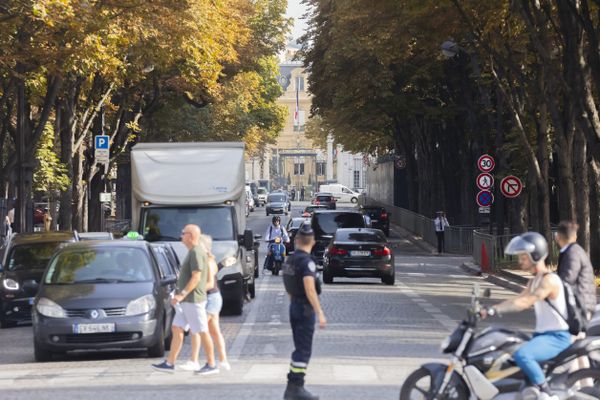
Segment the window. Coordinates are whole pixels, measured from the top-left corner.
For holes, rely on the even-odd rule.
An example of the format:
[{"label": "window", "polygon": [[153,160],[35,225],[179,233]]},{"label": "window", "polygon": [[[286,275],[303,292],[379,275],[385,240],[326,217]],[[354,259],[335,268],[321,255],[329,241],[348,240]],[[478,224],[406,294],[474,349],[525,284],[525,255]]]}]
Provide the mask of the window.
[{"label": "window", "polygon": [[169,259],[164,248],[160,245],[158,246],[152,246],[152,250],[154,254],[158,264],[161,275],[161,279],[169,276],[176,276],[177,272],[172,269],[170,260]]},{"label": "window", "polygon": [[326,163],[324,162],[317,162],[316,167],[317,175],[320,176],[326,175]]},{"label": "window", "polygon": [[148,241],[179,241],[183,227],[189,224],[196,224],[200,226],[203,233],[209,235],[216,241],[223,240],[236,240],[234,232],[233,208],[228,206],[218,207],[185,207],[157,207],[147,208],[143,210],[142,218],[143,224],[142,223],[144,238]]},{"label": "window", "polygon": [[354,186],[355,188],[359,188],[360,186],[360,171],[355,170],[353,174],[354,174]]},{"label": "window", "polygon": [[295,163],[294,166],[294,175],[304,175],[304,163]]},{"label": "window", "polygon": [[366,226],[362,214],[349,212],[347,213],[342,212],[340,213],[317,213],[313,215],[312,224],[316,236],[329,235],[335,234],[336,230],[340,228],[365,228]]}]

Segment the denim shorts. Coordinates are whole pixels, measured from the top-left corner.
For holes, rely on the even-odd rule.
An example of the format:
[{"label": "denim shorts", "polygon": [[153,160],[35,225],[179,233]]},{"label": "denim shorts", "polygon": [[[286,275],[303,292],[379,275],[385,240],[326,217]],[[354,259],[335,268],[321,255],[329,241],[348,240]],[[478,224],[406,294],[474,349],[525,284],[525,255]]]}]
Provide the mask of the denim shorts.
[{"label": "denim shorts", "polygon": [[219,315],[223,305],[223,300],[220,292],[215,292],[217,293],[212,293],[208,294],[207,298],[208,298],[207,302],[206,309],[207,314],[214,315]]}]

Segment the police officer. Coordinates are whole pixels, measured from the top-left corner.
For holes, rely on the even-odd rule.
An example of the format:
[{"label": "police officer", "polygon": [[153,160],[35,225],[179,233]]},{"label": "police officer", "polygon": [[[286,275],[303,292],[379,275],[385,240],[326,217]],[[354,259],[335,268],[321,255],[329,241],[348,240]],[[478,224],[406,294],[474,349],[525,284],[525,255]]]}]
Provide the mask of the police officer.
[{"label": "police officer", "polygon": [[290,297],[290,320],[295,350],[292,354],[292,359],[288,376],[288,383],[284,396],[284,400],[318,400],[318,396],[314,396],[304,388],[304,378],[311,355],[316,316],[318,317],[320,328],[325,328],[327,322],[319,301],[320,286],[316,277],[316,264],[309,255],[315,243],[314,234],[309,223],[304,223],[299,229],[295,237],[295,253],[288,258],[283,267],[283,278],[285,287]]}]

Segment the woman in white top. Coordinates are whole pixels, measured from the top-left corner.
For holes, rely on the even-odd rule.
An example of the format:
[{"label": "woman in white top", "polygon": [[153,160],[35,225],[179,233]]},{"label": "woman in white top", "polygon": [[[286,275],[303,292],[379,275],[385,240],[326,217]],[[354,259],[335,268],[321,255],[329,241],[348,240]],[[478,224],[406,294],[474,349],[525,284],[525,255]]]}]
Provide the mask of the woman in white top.
[{"label": "woman in white top", "polygon": [[223,300],[219,289],[216,275],[219,269],[215,257],[212,253],[212,237],[203,234],[201,237],[203,243],[207,250],[208,254],[209,274],[208,274],[206,290],[207,290],[207,303],[206,307],[209,331],[217,350],[220,361],[220,368],[226,370],[230,370],[231,368],[227,358],[225,341],[220,328],[219,318],[219,314],[222,308]]},{"label": "woman in white top", "polygon": [[482,317],[521,311],[534,307],[536,318],[536,328],[533,338],[517,350],[513,355],[514,360],[528,378],[530,382],[550,399],[556,398],[551,392],[542,369],[539,363],[553,358],[571,345],[571,336],[569,332],[569,327],[565,320],[567,315],[567,308],[563,284],[558,276],[550,271],[546,266],[544,261],[548,254],[548,245],[546,239],[537,232],[528,232],[512,239],[505,250],[506,254],[517,255],[519,263],[522,269],[534,274],[527,287],[521,294],[486,310],[482,310]]}]

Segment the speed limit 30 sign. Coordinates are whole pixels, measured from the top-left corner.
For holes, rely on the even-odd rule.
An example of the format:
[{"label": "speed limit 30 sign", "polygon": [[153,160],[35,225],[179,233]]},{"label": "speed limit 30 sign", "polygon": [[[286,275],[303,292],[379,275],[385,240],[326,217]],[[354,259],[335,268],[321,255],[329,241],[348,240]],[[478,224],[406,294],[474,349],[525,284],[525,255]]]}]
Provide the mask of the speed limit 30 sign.
[{"label": "speed limit 30 sign", "polygon": [[478,160],[478,167],[481,172],[488,173],[492,171],[493,170],[495,166],[495,162],[494,158],[487,154],[483,154]]}]

